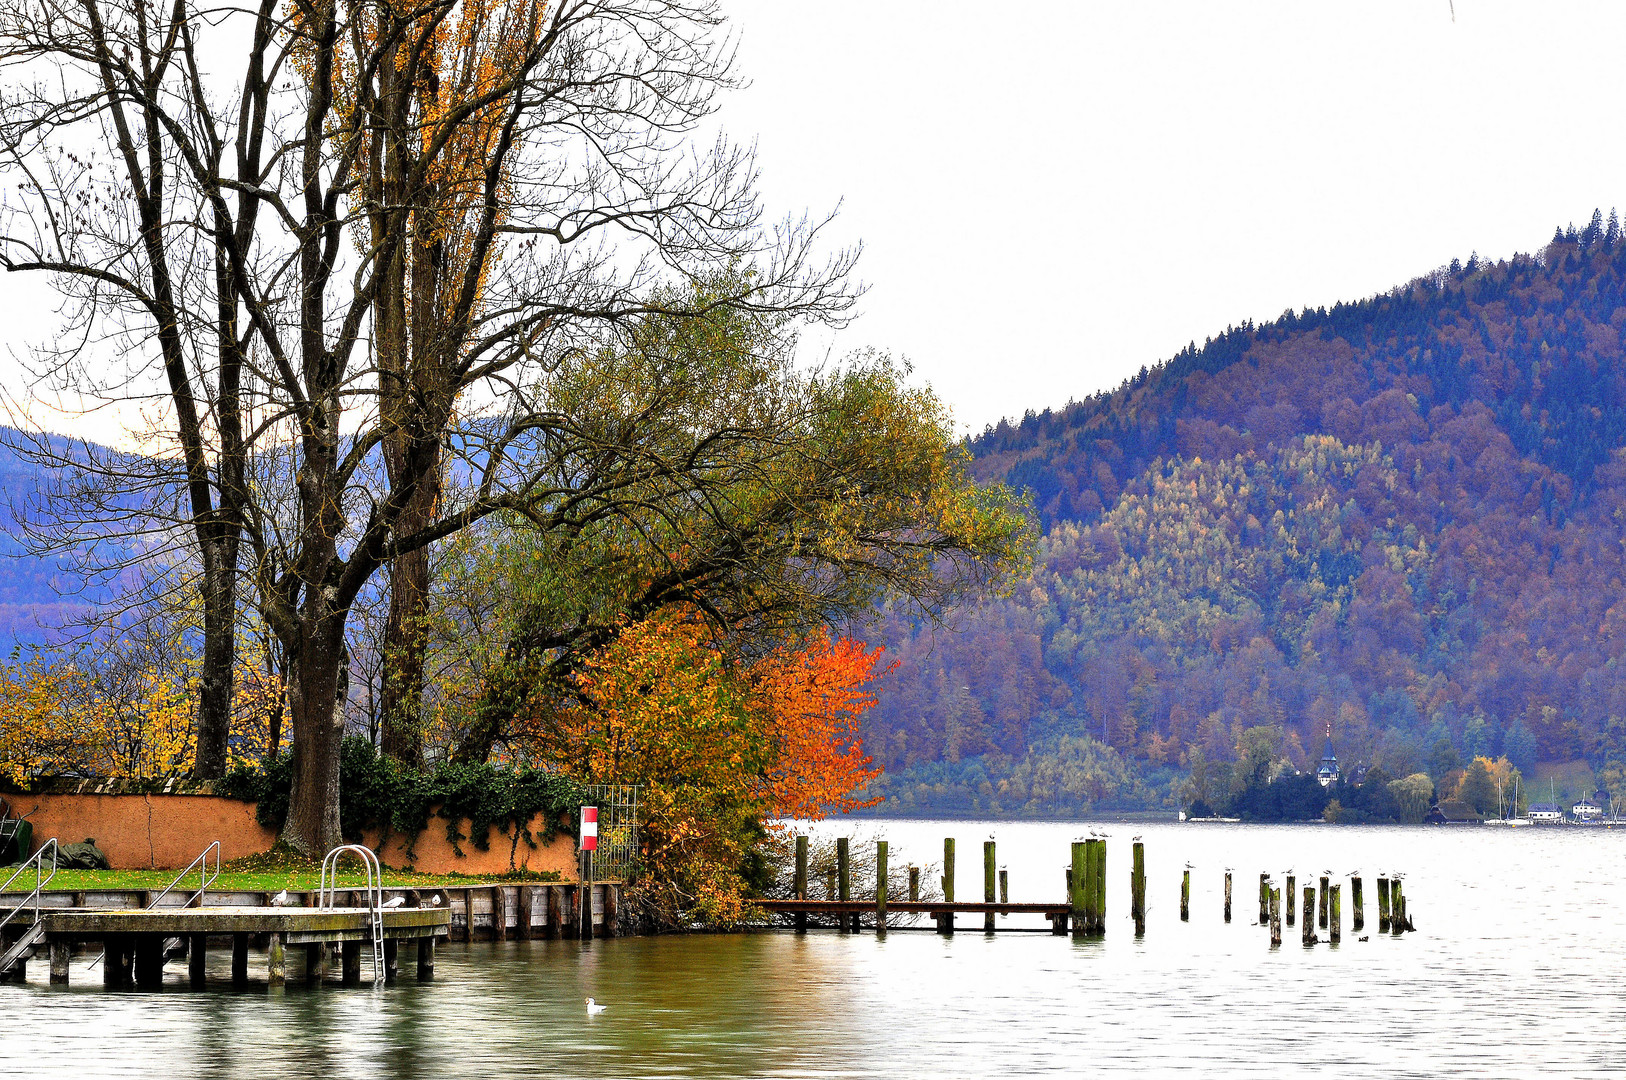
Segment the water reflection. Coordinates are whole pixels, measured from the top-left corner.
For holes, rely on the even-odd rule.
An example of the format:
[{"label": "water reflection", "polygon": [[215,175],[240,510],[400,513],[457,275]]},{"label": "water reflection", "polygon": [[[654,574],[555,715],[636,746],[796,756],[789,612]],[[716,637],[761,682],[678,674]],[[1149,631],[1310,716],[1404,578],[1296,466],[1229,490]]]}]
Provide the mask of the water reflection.
[{"label": "water reflection", "polygon": [[[328,1077],[880,1077],[1107,1073],[1247,1075],[1383,1073],[1387,1076],[1605,1075],[1626,1049],[1605,994],[1626,972],[1613,897],[1621,892],[1626,832],[1116,826],[1109,850],[1109,937],[1084,943],[1041,934],[988,937],[973,928],[946,939],[925,931],[853,936],[766,933],[604,941],[452,945],[437,952],[437,981],[376,991],[290,985],[283,996],[229,991],[229,955],[212,956],[210,991],[189,993],[179,968],[161,993],[107,992],[80,957],[68,991],[47,987],[40,964],[29,987],[0,987],[14,1022],[0,1039],[0,1069],[12,1076]],[[1369,941],[1303,950],[1292,933],[1278,951],[1250,921],[1259,870],[1293,866],[1302,883],[1325,869],[1366,871]],[[884,823],[895,859],[934,859],[945,831],[961,838],[961,895],[980,894],[980,839],[996,830],[1014,899],[1059,897],[1066,846],[1078,825]],[[1420,933],[1396,940],[1377,934],[1373,878],[1401,866]],[[1136,941],[1127,918],[1128,836],[1145,833],[1150,874],[1148,935]],[[1191,923],[1178,921],[1179,875],[1186,859],[1194,863]],[[1235,867],[1234,923],[1220,922],[1223,866]],[[611,1006],[598,1018],[585,1016],[586,996]]]}]

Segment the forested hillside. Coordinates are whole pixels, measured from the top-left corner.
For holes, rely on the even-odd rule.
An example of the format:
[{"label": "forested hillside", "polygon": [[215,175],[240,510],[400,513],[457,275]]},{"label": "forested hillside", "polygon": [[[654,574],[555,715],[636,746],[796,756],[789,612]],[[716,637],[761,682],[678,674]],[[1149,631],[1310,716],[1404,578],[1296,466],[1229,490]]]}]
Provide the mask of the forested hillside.
[{"label": "forested hillside", "polygon": [[1620,334],[1626,323],[1626,247],[1613,214],[1557,234],[1545,251],[1488,264],[1473,257],[1374,298],[1235,328],[1102,395],[990,429],[970,445],[979,475],[1031,490],[1044,539],[1036,572],[1009,597],[958,615],[952,634],[888,616],[874,632],[898,664],[868,725],[867,746],[887,771],[888,809],[1045,814],[1183,803],[1193,764],[1234,759],[1248,728],[1274,729],[1278,756],[1312,769],[1329,731],[1342,762],[1379,765],[1388,776],[1448,772],[1457,759],[1504,754],[1527,771],[1538,762],[1581,761],[1614,778],[1626,750],[1626,472],[1626,374]]}]

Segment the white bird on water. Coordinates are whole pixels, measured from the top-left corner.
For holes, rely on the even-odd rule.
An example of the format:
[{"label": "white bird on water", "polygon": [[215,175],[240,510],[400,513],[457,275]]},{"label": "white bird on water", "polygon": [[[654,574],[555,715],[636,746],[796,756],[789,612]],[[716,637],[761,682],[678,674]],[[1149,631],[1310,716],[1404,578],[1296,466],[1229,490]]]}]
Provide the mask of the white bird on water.
[{"label": "white bird on water", "polygon": [[587,1013],[589,1016],[598,1014],[606,1010],[608,1006],[596,1004],[594,999],[590,997],[585,999]]}]

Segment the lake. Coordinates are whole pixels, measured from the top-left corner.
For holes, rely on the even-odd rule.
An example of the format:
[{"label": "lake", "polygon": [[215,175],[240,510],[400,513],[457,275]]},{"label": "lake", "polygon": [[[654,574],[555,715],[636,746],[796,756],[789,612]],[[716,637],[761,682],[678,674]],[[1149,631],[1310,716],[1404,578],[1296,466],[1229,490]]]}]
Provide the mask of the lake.
[{"label": "lake", "polygon": [[[0,1040],[0,1072],[37,1077],[482,1077],[966,1077],[1056,1074],[1255,1076],[1338,1075],[1518,1077],[1618,1075],[1626,1050],[1616,994],[1626,977],[1626,949],[1618,904],[1626,882],[1626,828],[1467,828],[867,821],[822,822],[815,832],[855,836],[854,858],[873,858],[873,838],[889,839],[893,864],[940,860],[942,836],[958,838],[960,899],[981,899],[981,841],[995,833],[1013,901],[1060,899],[1069,841],[1092,827],[1110,833],[1108,936],[1088,943],[1041,933],[986,936],[964,916],[953,938],[922,930],[873,935],[768,932],[594,941],[451,944],[438,951],[436,982],[359,990],[289,986],[284,997],[229,990],[226,952],[210,954],[215,988],[187,991],[184,964],[171,964],[163,993],[104,992],[87,956],[75,958],[70,989],[48,988],[43,960],[31,964],[29,986],[0,986],[7,1022]],[[1256,921],[1258,872],[1293,868],[1302,884],[1324,871],[1365,871],[1368,942],[1350,933],[1346,884],[1343,944],[1304,949],[1290,930],[1276,951]],[[1416,932],[1397,939],[1376,933],[1375,876],[1401,869]],[[1128,913],[1130,836],[1147,842],[1149,915],[1146,937],[1136,940]],[[1193,863],[1192,921],[1177,916],[1181,869]],[[1234,867],[1234,922],[1222,923],[1222,873]],[[610,1005],[604,1015],[585,1017],[586,996]]]}]

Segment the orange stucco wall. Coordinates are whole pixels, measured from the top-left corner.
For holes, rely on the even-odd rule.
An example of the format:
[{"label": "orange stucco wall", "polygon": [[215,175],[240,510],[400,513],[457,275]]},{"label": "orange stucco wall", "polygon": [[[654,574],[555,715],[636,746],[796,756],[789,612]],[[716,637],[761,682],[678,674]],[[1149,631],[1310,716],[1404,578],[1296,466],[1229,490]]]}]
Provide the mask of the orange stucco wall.
[{"label": "orange stucco wall", "polygon": [[[207,845],[219,839],[225,862],[269,850],[276,835],[256,822],[254,805],[211,795],[43,794],[7,796],[17,813],[30,815],[36,844],[54,836],[61,845],[92,837],[115,869],[179,868],[189,864]],[[446,836],[446,820],[433,816],[415,844],[415,856],[407,854],[407,837],[392,836],[379,854],[384,865],[428,873],[503,874],[514,868],[558,872],[565,881],[576,879],[574,837],[562,832],[551,843],[532,848],[521,838],[516,847],[513,835],[490,830],[488,851],[478,851],[470,841],[462,841],[463,855],[456,854]],[[541,836],[541,816],[529,825],[534,835]],[[378,835],[365,836],[368,846],[378,849]],[[459,833],[469,834],[469,822],[459,822]]]}]

